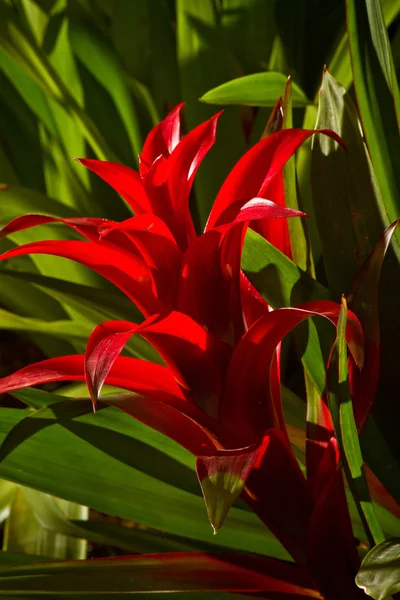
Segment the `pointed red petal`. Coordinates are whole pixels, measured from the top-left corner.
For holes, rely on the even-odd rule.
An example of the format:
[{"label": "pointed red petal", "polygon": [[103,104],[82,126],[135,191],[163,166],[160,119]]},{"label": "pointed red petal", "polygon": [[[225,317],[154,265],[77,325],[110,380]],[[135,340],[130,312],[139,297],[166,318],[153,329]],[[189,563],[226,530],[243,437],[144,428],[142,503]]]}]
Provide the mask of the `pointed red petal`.
[{"label": "pointed red petal", "polygon": [[203,159],[215,142],[217,120],[222,113],[219,113],[209,120],[201,124],[187,134],[173,152],[168,162],[168,188],[174,213],[174,226],[173,230],[180,245],[184,248],[194,239],[195,235],[194,227],[189,210],[189,197],[195,175]]},{"label": "pointed red petal", "polygon": [[109,222],[105,219],[97,218],[74,218],[64,219],[51,216],[36,214],[27,214],[14,219],[0,230],[0,238],[22,230],[50,223],[62,223],[70,227],[78,232],[90,241],[98,242],[99,238],[99,234],[98,231],[100,227]]},{"label": "pointed red petal", "polygon": [[237,223],[242,223],[248,221],[254,221],[264,219],[283,219],[291,217],[306,217],[306,214],[298,210],[287,208],[270,200],[256,197],[244,203],[242,200],[232,203],[221,215],[220,222],[230,225]]},{"label": "pointed red petal", "polygon": [[119,223],[107,224],[99,230],[103,240],[108,240],[110,233],[121,232],[131,241],[141,254],[145,262],[151,269],[158,296],[166,308],[174,308],[176,304],[177,293],[182,259],[182,254],[166,224],[156,216],[147,214],[131,218]]},{"label": "pointed red petal", "polygon": [[[194,454],[198,453],[204,444],[214,445],[214,437],[209,431],[210,424],[214,424],[202,411],[185,400],[171,372],[165,367],[134,358],[117,357],[106,379],[107,384],[135,392],[135,394],[122,394],[115,396],[105,396],[102,400],[108,404],[115,406],[156,430],[175,440]],[[7,377],[0,379],[0,394],[23,388],[54,381],[84,381],[84,355],[74,355],[45,360],[24,368]],[[218,423],[215,429],[218,435]]]},{"label": "pointed red petal", "polygon": [[85,365],[86,379],[92,400],[95,407],[102,386],[114,362],[133,333],[139,333],[154,346],[167,363],[180,386],[186,390],[188,398],[203,409],[205,413],[215,418],[218,414],[219,398],[222,392],[224,374],[230,354],[230,348],[220,340],[212,336],[185,314],[173,312],[164,318],[151,317],[139,326],[125,321],[110,321],[96,327],[89,338],[86,352]]},{"label": "pointed red petal", "polygon": [[[236,348],[229,366],[224,395],[221,406],[221,422],[233,431],[237,430],[241,443],[245,445],[262,436],[265,430],[271,427],[279,427],[283,420],[280,398],[274,398],[269,374],[276,348],[286,334],[304,320],[312,316],[322,315],[336,325],[341,305],[328,301],[316,301],[306,303],[296,308],[286,308],[274,310],[258,320],[244,336]],[[348,322],[347,333],[347,342],[357,360],[358,364],[362,365],[363,334],[361,326],[354,314],[351,314]]]},{"label": "pointed red petal", "polygon": [[123,165],[111,162],[91,159],[75,159],[96,174],[109,184],[117,193],[121,195],[124,199],[131,207],[136,214],[147,212],[151,212],[151,208],[150,203],[140,177],[137,172]]},{"label": "pointed red petal", "polygon": [[163,305],[156,297],[152,288],[151,273],[147,267],[126,254],[102,245],[89,242],[77,241],[51,241],[35,242],[12,249],[0,256],[0,260],[5,260],[17,256],[29,254],[47,254],[70,259],[83,264],[103,276],[119,288],[135,303],[145,316],[151,314],[158,313],[163,310]]},{"label": "pointed red petal", "polygon": [[125,321],[108,321],[96,327],[91,334],[88,340],[85,356],[85,378],[93,405],[94,412],[103,385],[115,361],[118,357],[126,343],[137,329],[138,325]]},{"label": "pointed red petal", "polygon": [[243,156],[231,171],[221,188],[211,211],[206,230],[223,224],[221,216],[228,207],[238,199],[242,199],[244,204],[250,197],[264,197],[267,187],[275,176],[280,173],[283,166],[305,140],[315,133],[323,133],[330,136],[343,145],[343,143],[337,134],[328,130],[316,131],[312,130],[288,129],[275,133],[260,141]]},{"label": "pointed red petal", "polygon": [[180,113],[184,104],[182,103],[173,109],[170,114],[151,130],[145,141],[141,155],[140,170],[141,176],[144,176],[149,168],[160,155],[167,159],[179,143],[180,139]]},{"label": "pointed red petal", "polygon": [[202,490],[210,523],[215,533],[220,529],[231,506],[241,493],[258,456],[260,448],[259,443],[250,447],[231,450],[222,450],[206,449],[196,458],[196,468],[198,477]]},{"label": "pointed red petal", "polygon": [[[107,384],[144,394],[158,397],[166,401],[184,398],[171,373],[166,367],[138,359],[125,357],[119,357],[115,362],[106,382]],[[11,391],[45,383],[57,381],[85,381],[84,366],[84,354],[51,358],[26,367],[9,376],[0,379],[0,395]]]}]

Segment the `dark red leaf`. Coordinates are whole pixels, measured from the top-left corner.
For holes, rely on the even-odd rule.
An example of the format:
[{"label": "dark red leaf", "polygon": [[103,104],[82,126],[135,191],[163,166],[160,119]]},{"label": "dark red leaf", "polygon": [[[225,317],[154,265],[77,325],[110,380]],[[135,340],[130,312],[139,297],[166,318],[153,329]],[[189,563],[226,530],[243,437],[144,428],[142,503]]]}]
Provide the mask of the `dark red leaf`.
[{"label": "dark red leaf", "polygon": [[289,444],[283,432],[277,429],[271,429],[265,432],[256,462],[246,482],[244,498],[252,509],[279,540],[298,563],[304,565],[306,561],[306,546],[308,526],[313,510],[313,504],[307,483]]},{"label": "dark red leaf", "polygon": [[312,575],[327,600],[336,600],[340,598],[344,600],[360,600],[365,597],[364,592],[357,588],[355,579],[360,563],[355,543],[350,520],[341,469],[337,469],[337,454],[336,443],[332,438],[331,445],[327,448],[324,460],[321,464],[318,499],[311,520],[308,535],[308,564]]},{"label": "dark red leaf", "polygon": [[354,281],[348,300],[349,305],[359,318],[363,326],[365,335],[365,360],[364,367],[361,373],[351,370],[351,379],[355,418],[358,429],[362,430],[372,409],[379,381],[380,363],[380,332],[378,298],[379,283],[383,262],[393,234],[400,223],[400,218],[388,227],[377,242],[376,246],[364,263]]},{"label": "dark red leaf", "polygon": [[199,324],[215,335],[233,343],[235,337],[239,339],[243,332],[243,320],[240,305],[240,282],[239,277],[240,267],[239,263],[242,240],[241,227],[226,233],[217,230],[210,231],[193,241],[184,257],[178,297],[178,309],[182,312],[188,314]]},{"label": "dark red leaf", "polygon": [[202,593],[205,598],[220,597],[222,593],[242,593],[283,600],[300,600],[304,598],[321,598],[304,570],[293,565],[263,556],[223,553],[219,554],[193,553],[166,553],[95,559],[88,561],[71,561],[55,563],[41,563],[18,566],[2,566],[0,572],[3,587],[10,597],[18,588],[18,580],[23,579],[29,596],[40,594],[45,589],[52,598],[60,588],[60,577],[64,583],[64,591],[68,597],[80,596],[83,584],[90,597],[106,595],[125,594],[130,595],[167,594],[199,597]]}]

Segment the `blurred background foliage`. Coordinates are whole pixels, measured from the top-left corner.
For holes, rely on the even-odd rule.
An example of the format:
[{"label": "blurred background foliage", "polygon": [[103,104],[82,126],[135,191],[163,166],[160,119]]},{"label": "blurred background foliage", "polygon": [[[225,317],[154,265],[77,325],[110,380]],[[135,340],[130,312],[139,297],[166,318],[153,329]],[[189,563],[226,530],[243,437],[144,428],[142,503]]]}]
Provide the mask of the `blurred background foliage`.
[{"label": "blurred background foliage", "polygon": [[[198,231],[204,223],[219,187],[236,160],[262,135],[272,109],[291,75],[293,83],[293,125],[315,128],[319,95],[327,101],[317,118],[321,127],[334,127],[328,98],[345,98],[338,126],[345,138],[351,129],[362,158],[351,164],[364,169],[358,179],[363,185],[353,188],[351,166],[346,176],[345,191],[333,186],[330,193],[368,198],[380,215],[369,227],[361,251],[364,259],[387,223],[400,216],[399,201],[390,203],[398,188],[400,167],[391,190],[378,191],[388,172],[367,158],[355,106],[357,102],[364,126],[366,110],[352,83],[358,66],[351,64],[348,37],[354,33],[346,28],[346,2],[341,0],[0,0],[0,226],[26,212],[41,212],[62,217],[93,216],[122,220],[131,214],[123,201],[105,184],[74,161],[73,157],[95,157],[136,167],[145,135],[174,106],[183,100],[186,130],[194,127],[224,106],[225,113],[218,126],[217,142],[200,168],[191,202]],[[89,539],[92,555],[125,552],[238,548],[287,559],[285,551],[240,502],[233,510],[214,544],[194,472],[192,457],[176,444],[111,408],[102,408],[94,419],[83,385],[55,390],[24,390],[4,399],[0,413],[0,477],[13,481],[0,483],[0,515],[7,520],[3,545],[8,552],[51,556],[56,558],[85,557]],[[107,318],[141,319],[119,291],[81,265],[58,258],[36,256],[18,258],[0,265],[0,376],[40,358],[83,351],[91,328]],[[316,155],[307,146],[296,155],[297,185],[301,206],[315,218],[307,223],[306,237],[311,243],[311,264],[305,254],[294,256],[296,262],[329,289],[335,301],[347,290],[358,266],[357,259],[345,265],[337,257],[338,232],[330,225],[338,214],[327,216],[317,198],[329,192]],[[393,276],[387,276],[383,283],[384,305],[390,318],[383,327],[390,338],[384,350],[388,358],[375,420],[369,424],[367,459],[396,499],[400,499],[398,424],[400,409],[384,403],[385,398],[399,389],[392,344],[399,321]],[[299,373],[286,377],[283,399],[299,457],[304,456],[305,404],[298,396],[305,392]],[[74,238],[74,233],[56,225],[48,225],[0,239],[0,250],[36,240]],[[400,0],[381,0],[396,71],[400,68]],[[385,533],[400,536],[400,523],[388,507],[376,506]],[[127,348],[131,355],[160,360],[144,341],[135,338]],[[353,508],[355,534],[360,541],[366,538]],[[400,154],[392,151],[399,140],[390,141],[389,152],[395,170]],[[386,272],[399,274],[394,251]],[[333,78],[320,88],[324,64]],[[64,402],[65,395],[84,399],[76,403]],[[252,251],[244,255],[251,273]],[[89,520],[86,505],[96,509]],[[379,94],[372,101],[381,107]],[[375,199],[385,191],[383,202]],[[373,449],[379,443],[379,457]]]}]

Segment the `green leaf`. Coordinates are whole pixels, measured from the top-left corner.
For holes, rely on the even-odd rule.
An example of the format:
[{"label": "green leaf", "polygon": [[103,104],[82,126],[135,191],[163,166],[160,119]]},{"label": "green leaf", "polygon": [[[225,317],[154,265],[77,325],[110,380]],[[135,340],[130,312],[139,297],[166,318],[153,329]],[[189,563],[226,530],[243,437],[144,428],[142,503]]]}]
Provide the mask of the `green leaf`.
[{"label": "green leaf", "polygon": [[11,220],[27,213],[41,213],[59,217],[80,217],[84,215],[50,197],[35,190],[13,185],[5,185],[0,187],[0,206],[1,210],[0,223],[2,225]]},{"label": "green leaf", "polygon": [[[267,72],[248,75],[229,81],[205,93],[200,99],[204,103],[226,105],[237,104],[249,106],[273,107],[278,99],[283,93],[286,85],[287,77],[281,73],[277,72]],[[299,86],[293,83],[293,106],[298,107],[306,107],[310,102]]]},{"label": "green leaf", "polygon": [[356,584],[369,596],[377,600],[382,600],[387,596],[394,594],[400,591],[400,538],[393,538],[379,544],[370,550],[363,560],[361,567],[356,577]]},{"label": "green leaf", "polygon": [[18,64],[14,62],[3,48],[0,48],[0,52],[1,62],[4,72],[16,88],[21,96],[38,118],[46,127],[53,136],[59,136],[59,132],[53,115],[50,109],[45,93],[34,80],[30,78],[22,68]]},{"label": "green leaf", "polygon": [[2,44],[9,56],[27,72],[50,97],[54,99],[68,111],[75,120],[85,138],[99,158],[105,160],[113,160],[113,155],[97,128],[69,91],[43,52],[37,45],[33,37],[18,21],[14,12],[5,4],[0,4],[1,27],[0,32]]},{"label": "green leaf", "polygon": [[[246,237],[242,257],[242,266],[248,278],[273,308],[288,306],[294,306],[310,300],[330,299],[329,291],[296,265],[288,258],[263,238],[249,229]],[[299,351],[313,383],[322,398],[325,388],[325,366],[329,351],[332,336],[330,324],[319,321],[308,323],[308,336],[303,338],[307,345],[299,344]]]},{"label": "green leaf", "polygon": [[347,308],[346,301],[342,297],[342,304],[337,327],[337,335],[328,371],[328,400],[342,461],[349,486],[356,504],[367,535],[370,542],[379,544],[384,538],[381,528],[376,516],[366,480],[356,424],[355,422],[348,378],[347,351],[346,342]]},{"label": "green leaf", "polygon": [[392,62],[386,29],[383,23],[380,4],[375,0],[366,0],[362,3],[355,0],[347,0],[347,24],[354,82],[360,114],[377,182],[382,196],[385,200],[386,208],[390,223],[400,216],[400,141],[396,110],[399,93],[394,71],[390,66]]},{"label": "green leaf", "polygon": [[93,326],[87,323],[72,322],[67,320],[63,321],[55,321],[49,322],[27,317],[22,317],[18,315],[0,308],[0,330],[21,331],[19,332],[41,333],[69,340],[77,339],[85,343],[93,328]]},{"label": "green leaf", "polygon": [[[194,468],[194,458],[177,444],[114,408],[102,408],[93,416],[90,400],[68,400],[34,411],[0,408],[0,433],[1,449],[0,476],[16,482],[144,525],[182,536],[212,542],[212,535]],[[219,545],[263,553],[287,559],[287,553],[251,512],[233,507],[219,536]]]},{"label": "green leaf", "polygon": [[[335,51],[328,65],[328,70],[337,81],[349,91],[353,79],[353,75],[351,67],[351,63],[348,45],[348,36],[346,32],[340,41],[336,46]],[[381,0],[383,16],[386,27],[390,26],[400,12],[400,0]]]},{"label": "green leaf", "polygon": [[111,97],[119,114],[125,130],[129,137],[133,157],[137,161],[137,156],[141,151],[143,141],[136,112],[127,86],[123,77],[120,66],[116,57],[111,50],[99,37],[95,35],[88,29],[84,29],[80,26],[71,28],[71,43],[74,51],[79,59],[105,89]]},{"label": "green leaf", "polygon": [[8,281],[10,287],[16,285],[16,282],[27,282],[33,284],[53,297],[61,302],[72,306],[74,309],[79,310],[90,320],[95,323],[106,318],[123,319],[136,321],[140,321],[142,318],[141,314],[129,299],[117,290],[112,288],[103,290],[79,283],[68,282],[62,279],[34,273],[30,273],[19,271],[12,271],[7,269],[1,271],[1,277]]},{"label": "green leaf", "polygon": [[[312,257],[306,235],[306,227],[305,220],[301,219],[287,219],[292,254],[294,262],[304,270],[313,276],[314,272]],[[296,168],[296,159],[293,155],[285,164],[282,170],[285,200],[285,205],[290,208],[297,210],[301,210],[297,191]],[[293,128],[293,122],[294,88],[290,76],[286,84],[282,103],[283,117],[282,129],[288,129]]]},{"label": "green leaf", "polygon": [[[19,331],[24,334],[29,333],[35,334],[39,333],[74,343],[78,352],[84,352],[88,338],[94,327],[106,318],[121,318],[122,311],[118,311],[118,306],[123,307],[130,321],[134,315],[131,303],[122,301],[126,298],[117,295],[90,287],[54,279],[32,275],[28,275],[27,279],[32,282],[36,281],[53,284],[52,287],[44,285],[42,289],[51,291],[53,296],[66,306],[72,308],[73,312],[85,319],[84,323],[79,317],[75,321],[63,320],[48,321],[29,317],[22,317],[0,308],[0,329]],[[150,344],[138,336],[134,336],[126,345],[127,352],[134,356],[155,362],[162,363],[162,359]],[[8,276],[18,278],[22,273],[3,272],[3,278]],[[95,292],[97,301],[92,301]]]},{"label": "green leaf", "polygon": [[346,90],[325,70],[319,95],[319,107],[316,128],[330,128],[341,136],[346,146],[346,152],[333,140],[325,136],[314,136],[312,144],[312,159],[311,178],[315,215],[322,243],[325,271],[333,298],[339,300],[342,293],[348,293],[361,265],[373,249],[376,242],[384,229],[389,225],[384,199],[376,185],[374,173],[365,146],[356,110]]},{"label": "green leaf", "polygon": [[327,288],[311,277],[280,251],[254,231],[248,230],[245,241],[242,257],[242,267],[246,275],[268,302],[275,308],[287,306],[293,306],[310,300],[325,299],[330,299],[330,294]]},{"label": "green leaf", "polygon": [[211,552],[226,552],[226,547],[206,542],[169,534],[164,531],[158,531],[143,527],[132,523],[127,526],[118,525],[112,522],[105,520],[96,521],[92,520],[88,521],[74,521],[73,523],[79,527],[80,535],[84,534],[85,538],[92,542],[99,543],[133,553],[183,552],[200,551]]},{"label": "green leaf", "polygon": [[[14,218],[28,213],[37,212],[59,217],[78,217],[83,216],[71,208],[45,195],[30,189],[12,186],[2,186],[0,190],[0,225],[3,225]],[[80,239],[80,236],[70,229],[55,224],[26,229],[8,236],[14,243],[21,244],[46,239]],[[102,278],[90,271],[85,267],[72,261],[63,261],[63,278],[77,282],[93,283],[100,287],[103,282]],[[52,256],[40,255],[32,255],[31,259],[33,263],[41,273],[51,276],[59,275],[60,264],[59,259]],[[14,261],[10,261],[11,268]]]}]

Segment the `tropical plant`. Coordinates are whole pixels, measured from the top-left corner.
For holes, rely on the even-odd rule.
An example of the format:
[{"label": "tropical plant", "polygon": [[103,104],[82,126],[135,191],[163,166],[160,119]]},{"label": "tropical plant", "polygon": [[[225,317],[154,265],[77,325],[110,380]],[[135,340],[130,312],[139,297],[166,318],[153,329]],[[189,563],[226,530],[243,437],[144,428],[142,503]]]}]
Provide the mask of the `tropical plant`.
[{"label": "tropical plant", "polygon": [[[399,464],[395,406],[387,401],[396,388],[396,356],[398,257],[398,88],[395,75],[397,2],[347,1],[347,33],[336,1],[325,4],[328,23],[337,22],[338,45],[322,26],[310,43],[293,35],[301,16],[306,33],[321,9],[318,2],[292,4],[291,18],[284,20],[279,3],[244,2],[109,3],[79,2],[3,1],[1,6],[6,111],[11,121],[1,165],[5,182],[0,213],[3,224],[2,327],[24,333],[48,358],[1,379],[0,390],[19,398],[28,408],[2,408],[1,476],[19,485],[3,482],[1,502],[8,525],[2,562],[27,562],[32,545],[22,534],[26,522],[36,522],[35,539],[50,529],[63,535],[63,550],[57,555],[55,537],[36,550],[54,558],[82,558],[86,547],[70,537],[113,545],[138,556],[89,562],[34,563],[0,568],[0,594],[20,597],[65,594],[79,597],[154,592],[219,597],[235,594],[274,597],[360,598],[366,592],[377,598],[398,591],[397,544],[383,539],[399,535]],[[145,531],[85,520],[85,508],[59,502],[42,491],[151,527]],[[122,32],[134,21],[138,49],[150,42],[151,53],[136,62]],[[312,102],[321,66],[312,54],[318,41],[327,62],[317,106]],[[158,116],[183,97],[187,101],[184,111],[187,133],[181,138],[180,104],[157,126]],[[48,392],[26,387],[65,380],[85,382],[91,397],[79,383]],[[206,103],[246,105],[211,117]],[[92,172],[110,184],[126,202],[122,204],[95,181]],[[35,155],[18,161],[27,133]],[[100,160],[84,159],[72,166],[68,157],[90,151]],[[140,151],[139,173],[117,163],[133,164]],[[392,23],[393,57],[384,25]],[[202,493],[215,537],[205,523]],[[258,74],[263,55],[271,70]],[[373,544],[355,581],[362,555]],[[143,134],[152,122],[154,126],[142,146]],[[233,73],[247,76],[225,83]],[[104,118],[95,97],[104,104]]]}]

